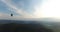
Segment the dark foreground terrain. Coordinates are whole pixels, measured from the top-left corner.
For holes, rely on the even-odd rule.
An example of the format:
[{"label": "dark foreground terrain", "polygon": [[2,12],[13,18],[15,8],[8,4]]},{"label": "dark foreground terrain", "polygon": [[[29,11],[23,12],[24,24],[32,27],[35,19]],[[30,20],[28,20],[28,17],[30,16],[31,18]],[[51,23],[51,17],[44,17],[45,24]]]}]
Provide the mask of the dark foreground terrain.
[{"label": "dark foreground terrain", "polygon": [[26,21],[21,21],[9,20],[0,20],[0,32],[54,32],[52,30],[47,28],[41,24],[36,22],[37,21],[28,21],[30,22]]}]

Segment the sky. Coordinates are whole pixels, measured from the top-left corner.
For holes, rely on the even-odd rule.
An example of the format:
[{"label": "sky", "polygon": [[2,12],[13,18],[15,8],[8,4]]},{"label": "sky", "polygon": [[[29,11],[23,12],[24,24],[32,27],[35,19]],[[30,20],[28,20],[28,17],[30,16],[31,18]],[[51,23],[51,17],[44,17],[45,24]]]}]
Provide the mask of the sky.
[{"label": "sky", "polygon": [[[60,18],[60,14],[59,16],[60,12],[60,8],[59,10],[60,6],[60,3],[59,5],[60,1],[60,0],[0,0],[0,19],[15,19],[28,18],[51,18],[49,17],[54,18]],[[14,15],[12,18],[10,15],[12,12]]]}]

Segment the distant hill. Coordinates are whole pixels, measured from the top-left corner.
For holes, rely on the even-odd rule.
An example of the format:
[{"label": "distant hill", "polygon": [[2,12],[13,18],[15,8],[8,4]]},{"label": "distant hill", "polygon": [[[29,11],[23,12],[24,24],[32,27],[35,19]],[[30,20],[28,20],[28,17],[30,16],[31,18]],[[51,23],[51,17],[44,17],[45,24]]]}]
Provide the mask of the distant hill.
[{"label": "distant hill", "polygon": [[24,24],[30,24],[28,23],[33,24],[37,24],[39,22],[35,21],[30,21],[18,20],[0,20],[0,24],[12,23]]}]

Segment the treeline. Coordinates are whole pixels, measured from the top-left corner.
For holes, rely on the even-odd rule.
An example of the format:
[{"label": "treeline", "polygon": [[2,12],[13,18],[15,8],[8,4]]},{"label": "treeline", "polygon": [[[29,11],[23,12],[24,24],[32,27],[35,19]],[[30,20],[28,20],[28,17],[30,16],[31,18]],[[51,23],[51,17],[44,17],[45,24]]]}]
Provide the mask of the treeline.
[{"label": "treeline", "polygon": [[42,25],[41,24],[37,25],[39,24],[20,24],[14,23],[11,23],[7,24],[0,24],[0,32],[54,32],[50,29],[46,28]]}]

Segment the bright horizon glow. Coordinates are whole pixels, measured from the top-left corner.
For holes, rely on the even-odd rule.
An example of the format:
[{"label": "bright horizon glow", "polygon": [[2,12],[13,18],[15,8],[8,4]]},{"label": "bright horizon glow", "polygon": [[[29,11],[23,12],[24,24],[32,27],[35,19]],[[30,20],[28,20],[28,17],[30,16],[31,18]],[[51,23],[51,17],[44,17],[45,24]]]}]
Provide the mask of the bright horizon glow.
[{"label": "bright horizon glow", "polygon": [[48,3],[47,1],[44,5],[43,3],[41,14],[42,12],[42,17],[46,17],[50,18],[48,17],[56,18],[60,18],[60,0],[48,0]]}]

